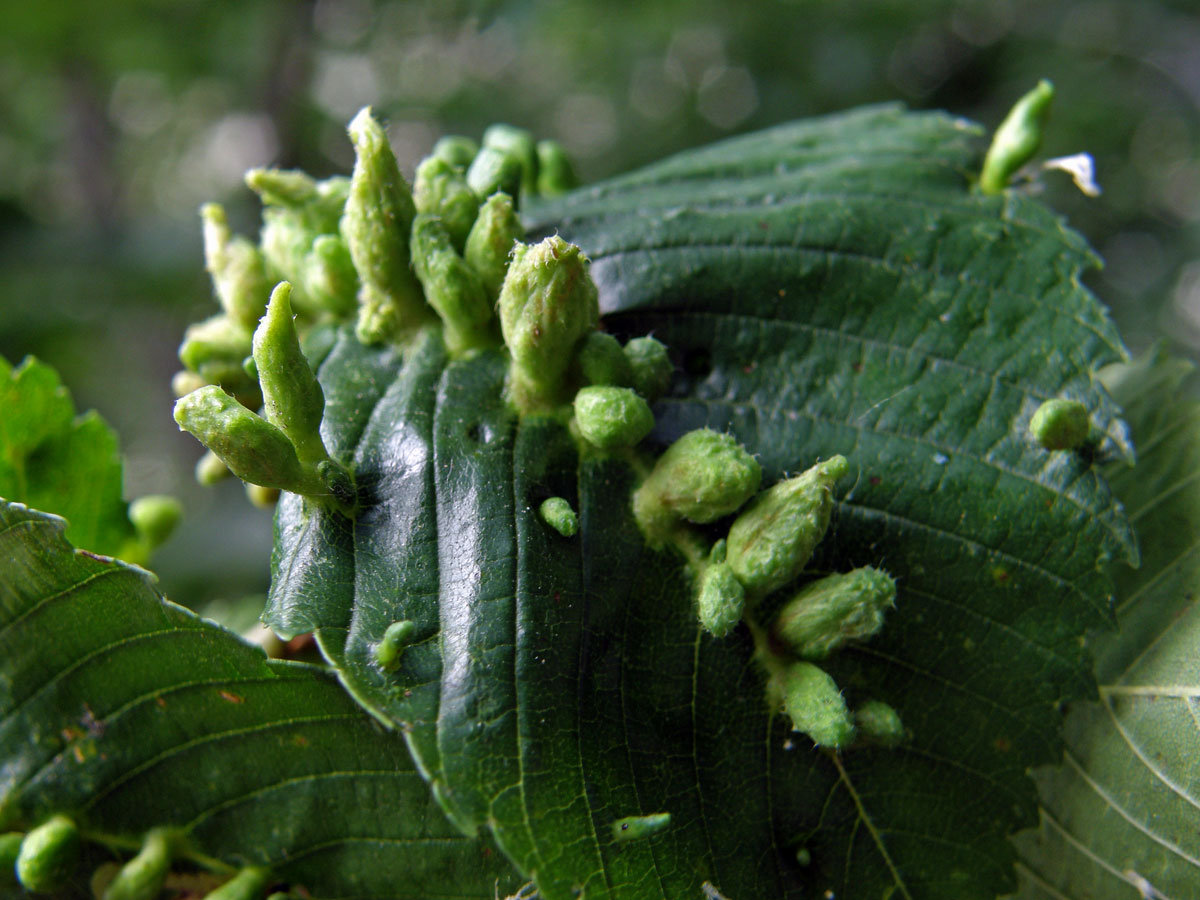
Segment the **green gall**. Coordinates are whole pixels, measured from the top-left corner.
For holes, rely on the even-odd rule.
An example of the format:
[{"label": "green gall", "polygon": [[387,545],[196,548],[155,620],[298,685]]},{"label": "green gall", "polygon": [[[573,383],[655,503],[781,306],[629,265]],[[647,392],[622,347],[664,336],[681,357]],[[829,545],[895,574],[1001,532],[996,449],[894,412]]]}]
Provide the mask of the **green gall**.
[{"label": "green gall", "polygon": [[621,387],[631,387],[633,383],[633,371],[628,358],[616,338],[604,332],[595,331],[587,335],[579,347],[577,359],[584,382],[590,385],[611,385]]},{"label": "green gall", "polygon": [[860,738],[885,747],[896,747],[906,738],[904,726],[898,713],[889,705],[876,699],[866,702],[853,712]]},{"label": "green gall", "polygon": [[347,317],[353,313],[357,300],[359,281],[348,246],[340,235],[327,234],[316,237],[306,260],[304,274],[305,290],[322,309],[338,317]]},{"label": "green gall", "polygon": [[715,637],[722,637],[729,633],[742,618],[745,604],[745,589],[735,576],[731,567],[726,562],[716,562],[705,567],[698,580],[697,587],[697,614],[701,626]]},{"label": "green gall", "polygon": [[[476,217],[479,206],[479,199],[468,185],[465,176],[448,162],[436,156],[431,156],[423,160],[417,167],[413,190],[416,213],[439,216],[456,250],[462,251]],[[414,261],[419,258],[419,251],[414,245],[413,252]]]},{"label": "green gall", "polygon": [[259,867],[247,867],[238,872],[234,877],[214,890],[205,895],[204,900],[257,900],[270,882],[271,876],[269,869]]},{"label": "green gall", "polygon": [[206,379],[207,383],[223,383],[245,381],[247,377],[242,368],[242,362],[251,352],[252,328],[246,326],[226,314],[219,314],[188,327],[178,352],[179,360],[191,371]]},{"label": "green gall", "polygon": [[652,541],[659,542],[680,517],[700,524],[711,522],[737,510],[757,491],[762,475],[760,465],[732,436],[707,429],[700,429],[685,434],[669,447],[658,460],[652,472],[634,494],[634,514],[640,526]]},{"label": "green gall", "polygon": [[1036,441],[1046,450],[1075,450],[1087,441],[1090,431],[1090,423],[1086,406],[1079,401],[1055,398],[1044,402],[1035,413],[1030,422],[1029,431]]},{"label": "green gall", "polygon": [[71,874],[78,861],[81,844],[79,832],[71,819],[62,815],[57,815],[26,834],[21,843],[15,865],[17,879],[25,889],[35,892],[52,892],[61,887]]},{"label": "green gall", "polygon": [[542,140],[537,143],[536,150],[538,164],[537,185],[537,193],[546,196],[555,196],[565,193],[579,185],[579,181],[572,164],[565,150],[556,140]]},{"label": "green gall", "polygon": [[367,285],[363,285],[360,289],[358,297],[359,305],[355,328],[356,338],[365,345],[379,344],[398,338],[407,328],[411,322],[400,307],[388,296]]},{"label": "green gall", "polygon": [[525,232],[516,214],[511,196],[501,191],[489,196],[482,205],[467,237],[463,256],[478,275],[490,300],[494,302],[499,297],[514,246],[524,237]]},{"label": "green gall", "polygon": [[232,475],[229,469],[221,459],[209,449],[199,460],[195,467],[195,476],[198,483],[207,486],[213,485]]},{"label": "green gall", "polygon": [[520,190],[527,194],[535,192],[537,187],[538,171],[538,155],[533,136],[529,131],[505,124],[493,124],[485,130],[482,140],[483,149],[491,148],[507,154],[516,159],[520,166]]},{"label": "green gall", "polygon": [[285,280],[297,284],[303,284],[308,263],[308,257],[313,243],[320,234],[307,223],[302,213],[292,209],[267,206],[262,211],[263,224],[260,233],[260,242],[270,285]]},{"label": "green gall", "polygon": [[575,420],[581,435],[591,444],[601,449],[612,450],[634,446],[647,436],[654,427],[654,417],[644,399],[631,389],[611,386],[592,386],[581,389],[576,395],[574,402]]},{"label": "green gall", "polygon": [[709,563],[725,563],[727,554],[727,541],[723,537],[715,542],[709,552]]},{"label": "green gall", "polygon": [[303,467],[291,442],[282,431],[244,407],[218,387],[208,386],[177,400],[173,417],[182,430],[188,431],[224,462],[233,473],[243,480],[254,484],[309,495],[324,494],[324,486],[314,472]]},{"label": "green gall", "polygon": [[894,606],[896,591],[895,581],[885,572],[871,567],[862,567],[847,573],[830,575],[805,586],[783,606],[772,627],[773,636],[803,659],[823,659],[848,642],[865,640],[878,632],[883,626],[886,610]]},{"label": "green gall", "polygon": [[398,667],[405,648],[414,641],[417,629],[416,624],[408,619],[391,623],[385,631],[382,638],[376,647],[374,653],[377,664],[386,670],[391,671]]},{"label": "green gall", "polygon": [[795,856],[797,863],[802,866],[807,866],[811,864],[812,858],[810,850],[806,847],[802,847],[797,848]]},{"label": "green gall", "polygon": [[549,497],[539,507],[539,514],[544,522],[564,537],[573,537],[578,531],[579,523],[578,516],[567,500],[561,497]]},{"label": "green gall", "polygon": [[468,185],[478,197],[488,197],[497,192],[503,192],[513,198],[514,206],[517,205],[522,179],[522,163],[516,155],[496,148],[484,146],[478,153],[468,169],[466,175]]},{"label": "green gall", "polygon": [[18,832],[7,832],[0,835],[0,887],[5,887],[17,884],[15,867],[24,835]]},{"label": "green gall", "polygon": [[979,181],[980,190],[985,194],[999,194],[1005,190],[1013,174],[1033,157],[1041,143],[1044,128],[1054,94],[1053,84],[1043,78],[1035,88],[1018,100],[996,131],[985,157]]},{"label": "green gall", "polygon": [[666,346],[650,336],[631,339],[623,349],[631,365],[633,381],[632,385],[647,401],[652,403],[665,393],[670,384],[674,369],[667,352]]},{"label": "green gall", "polygon": [[96,900],[101,900],[108,886],[118,874],[121,868],[119,863],[111,861],[99,865],[93,872],[89,880],[90,896]]},{"label": "green gall", "polygon": [[453,135],[448,135],[440,138],[435,144],[431,152],[432,156],[442,159],[461,171],[465,171],[479,151],[479,144],[469,137]]},{"label": "green gall", "polygon": [[263,311],[269,289],[262,255],[254,244],[242,237],[232,235],[227,220],[225,210],[219,204],[206,204],[201,209],[206,267],[211,276],[215,292],[224,311],[232,319],[247,328],[253,328]]},{"label": "green gall", "polygon": [[451,355],[458,356],[469,350],[496,344],[492,327],[493,309],[482,283],[475,272],[457,252],[442,220],[436,215],[420,214],[414,220],[412,232],[413,264],[428,301],[442,321],[445,344]]},{"label": "green gall", "polygon": [[142,542],[150,549],[160,546],[170,537],[182,517],[182,505],[178,499],[164,495],[148,495],[138,498],[129,504],[128,516]]},{"label": "green gall", "polygon": [[771,691],[778,696],[784,712],[791,720],[793,730],[806,734],[819,746],[840,749],[850,744],[855,734],[853,719],[834,680],[817,666],[807,662],[793,662],[772,678]]},{"label": "green gall", "polygon": [[148,833],[138,854],[123,866],[104,891],[101,900],[154,900],[162,889],[170,869],[173,852],[173,840],[171,834],[165,830],[157,829]]},{"label": "green gall", "polygon": [[312,177],[302,171],[261,168],[255,168],[246,172],[244,179],[247,186],[259,195],[264,204],[281,207],[300,209],[313,202],[317,195],[317,183]]},{"label": "green gall", "polygon": [[176,399],[210,383],[197,373],[186,370],[182,370],[172,375],[171,386],[172,391]]},{"label": "green gall", "polygon": [[536,245],[517,244],[502,287],[498,304],[503,337],[511,355],[509,397],[522,412],[556,407],[571,396],[566,377],[576,343],[595,328],[599,318],[598,291],[588,272],[588,262],[580,248],[552,235]]},{"label": "green gall", "polygon": [[622,841],[642,839],[664,832],[670,826],[671,816],[669,812],[663,812],[648,815],[624,817],[615,821],[612,827],[612,833],[614,841]]},{"label": "green gall", "polygon": [[295,287],[291,303],[298,311],[315,316],[328,312],[343,316],[352,309],[357,291],[357,276],[345,250],[341,259],[330,259],[327,248],[320,257],[315,251],[321,238],[337,238],[350,183],[346,178],[336,177],[317,182],[302,172],[256,169],[247,174],[245,183],[259,194],[265,205],[260,241],[270,283],[287,280]]},{"label": "green gall", "polygon": [[317,233],[329,233],[336,231],[349,191],[350,180],[342,175],[318,181],[302,171],[256,168],[247,172],[244,179],[247,186],[258,194],[264,205],[295,211],[302,214],[304,222]]},{"label": "green gall", "polygon": [[833,508],[832,485],[848,471],[844,456],[837,455],[815,465],[799,476],[779,482],[755,498],[732,524],[728,536],[728,560],[737,576],[749,591],[761,596],[786,584],[798,575],[827,530]]},{"label": "green gall", "polygon": [[268,487],[250,483],[246,483],[244,487],[247,499],[256,509],[272,510],[277,504],[280,496],[280,489]]},{"label": "green gall", "polygon": [[382,127],[372,116],[369,106],[355,116],[348,129],[357,156],[340,227],[360,280],[360,309],[356,332],[363,343],[375,343],[391,339],[428,318],[420,286],[411,268],[408,242],[415,211],[413,199]]},{"label": "green gall", "polygon": [[350,177],[336,175],[317,182],[317,196],[307,207],[309,217],[319,226],[321,233],[336,233],[339,229],[340,223],[353,185]]},{"label": "green gall", "polygon": [[282,281],[273,291],[266,312],[253,335],[253,357],[258,371],[266,420],[283,432],[292,443],[301,462],[314,464],[329,457],[319,432],[325,405],[324,394],[315,374],[301,350],[290,303],[291,285]]}]

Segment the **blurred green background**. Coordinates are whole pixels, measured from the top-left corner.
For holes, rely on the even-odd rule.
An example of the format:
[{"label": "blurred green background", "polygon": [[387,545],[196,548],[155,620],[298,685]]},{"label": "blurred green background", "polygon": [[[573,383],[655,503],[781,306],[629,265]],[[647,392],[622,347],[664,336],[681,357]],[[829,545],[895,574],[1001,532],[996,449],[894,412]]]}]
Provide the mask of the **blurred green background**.
[{"label": "blurred green background", "polygon": [[394,148],[407,175],[443,132],[477,135],[492,121],[508,121],[565,143],[585,180],[601,178],[689,146],[800,117],[896,98],[916,108],[944,108],[994,127],[1012,102],[1043,76],[1059,91],[1042,155],[1091,152],[1104,196],[1088,200],[1063,175],[1046,176],[1046,195],[1108,260],[1090,279],[1136,351],[1164,333],[1187,353],[1200,347],[1200,28],[1196,0],[905,1],[605,2],[314,0],[53,0],[40,4],[0,1],[0,354],[15,362],[30,352],[58,367],[81,408],[96,408],[118,429],[126,452],[126,496],[167,491],[184,499],[188,517],[154,563],[169,596],[191,605],[266,589],[271,516],[248,506],[236,482],[202,490],[191,479],[200,446],[174,428],[169,381],[182,328],[216,310],[203,270],[197,207],[206,199],[224,202],[238,231],[255,233],[259,208],[240,177],[252,165],[299,166],[319,176],[348,171],[353,159],[344,125],[361,106],[371,104],[386,118]]}]

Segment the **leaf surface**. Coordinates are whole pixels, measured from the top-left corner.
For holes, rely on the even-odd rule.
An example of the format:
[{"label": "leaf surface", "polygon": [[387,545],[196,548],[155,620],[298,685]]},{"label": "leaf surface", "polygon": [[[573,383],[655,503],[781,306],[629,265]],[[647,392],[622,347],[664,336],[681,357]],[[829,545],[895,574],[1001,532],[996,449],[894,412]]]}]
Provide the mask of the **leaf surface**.
[{"label": "leaf surface", "polygon": [[1040,828],[1018,835],[1022,900],[1076,898],[1124,900],[1138,895],[1149,900],[1178,900],[1196,896],[1200,878],[1200,780],[1194,762],[1200,752],[1200,612],[1195,601],[1200,587],[1200,448],[1200,405],[1185,385],[1193,367],[1159,350],[1133,364],[1113,367],[1107,376],[1127,415],[1140,450],[1137,467],[1113,471],[1111,482],[1126,506],[1144,547],[1141,568],[1117,572],[1118,631],[1094,637],[1100,701],[1076,704],[1066,719],[1067,749],[1063,766],[1039,770],[1037,779],[1042,800]]},{"label": "leaf surface", "polygon": [[[161,598],[144,570],[73,550],[63,537],[63,521],[12,503],[0,506],[0,555],[5,575],[0,581],[0,747],[5,748],[0,776],[0,831],[31,827],[55,812],[73,815],[87,839],[129,855],[148,828],[171,825],[186,831],[190,860],[218,870],[252,864],[270,866],[279,881],[302,886],[320,898],[427,897],[491,898],[498,887],[514,888],[510,867],[490,845],[461,837],[445,820],[399,739],[376,726],[322,668],[267,660],[257,647]],[[74,890],[87,895],[88,872],[80,872]]]},{"label": "leaf surface", "polygon": [[[561,424],[532,417],[518,421],[501,399],[505,360],[493,352],[450,363],[433,335],[402,354],[369,352],[344,336],[319,372],[333,410],[322,431],[334,455],[354,465],[366,505],[352,525],[284,498],[267,621],[286,632],[313,630],[350,691],[382,720],[400,728],[449,815],[468,833],[484,825],[547,898],[682,898],[716,890],[726,897],[989,898],[1012,884],[1009,832],[1034,820],[1036,800],[1025,769],[1057,757],[1060,703],[1095,690],[1081,634],[1110,619],[1107,560],[1136,557],[1131,529],[1096,468],[1082,455],[1046,453],[1025,435],[1040,402],[1061,395],[1084,401],[1110,452],[1130,452],[1124,426],[1093,371],[1125,353],[1103,310],[1078,280],[1093,258],[1082,241],[1034,201],[1015,195],[985,199],[968,188],[977,157],[974,129],[957,120],[884,107],[772,130],[685,155],[530,210],[533,233],[559,232],[590,255],[608,330],[624,338],[651,332],[668,345],[679,368],[670,395],[656,405],[655,448],[699,426],[731,431],[761,460],[769,482],[838,452],[852,460],[833,527],[812,564],[814,574],[880,564],[900,581],[900,597],[882,636],[829,662],[851,705],[880,698],[899,710],[911,737],[899,750],[853,748],[839,759],[817,751],[768,710],[748,634],[714,640],[698,629],[680,559],[646,549],[628,510],[634,471],[621,461],[578,455]],[[393,673],[374,664],[373,650],[389,623],[414,621],[420,637]],[[563,540],[537,520],[537,503],[549,495],[565,496],[582,514],[580,536]],[[611,828],[619,817],[671,812],[670,828],[642,841],[616,841]]]}]

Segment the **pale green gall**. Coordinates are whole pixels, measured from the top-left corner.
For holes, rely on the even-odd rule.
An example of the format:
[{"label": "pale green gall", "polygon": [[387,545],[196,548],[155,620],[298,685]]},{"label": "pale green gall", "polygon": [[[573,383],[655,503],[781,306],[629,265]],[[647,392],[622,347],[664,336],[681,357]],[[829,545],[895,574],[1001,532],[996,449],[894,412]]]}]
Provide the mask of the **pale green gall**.
[{"label": "pale green gall", "polygon": [[581,389],[576,395],[574,401],[575,420],[580,433],[587,442],[603,450],[612,450],[635,446],[650,433],[654,425],[654,417],[644,399],[631,389],[611,386],[591,386]]},{"label": "pale green gall", "polygon": [[845,457],[837,455],[815,465],[799,476],[779,482],[756,497],[736,519],[729,530],[727,558],[739,580],[751,592],[761,596],[783,586],[797,576],[826,532],[834,506],[832,486],[848,470]]},{"label": "pale green gall", "polygon": [[896,595],[896,583],[886,572],[872,567],[861,567],[848,573],[830,575],[806,585],[783,606],[771,628],[775,637],[801,658],[819,660],[827,657],[848,642],[864,641],[881,630],[887,610],[894,606]]}]

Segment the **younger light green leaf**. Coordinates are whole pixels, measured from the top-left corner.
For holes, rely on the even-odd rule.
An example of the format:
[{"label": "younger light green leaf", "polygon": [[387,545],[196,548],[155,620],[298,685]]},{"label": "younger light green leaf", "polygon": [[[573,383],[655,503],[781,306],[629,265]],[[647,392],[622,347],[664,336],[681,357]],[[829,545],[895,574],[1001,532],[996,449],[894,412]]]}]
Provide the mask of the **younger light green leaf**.
[{"label": "younger light green leaf", "polygon": [[135,535],[122,496],[122,469],[115,435],[94,411],[76,418],[71,398],[52,368],[29,357],[14,369],[0,357],[0,497],[59,514],[68,520],[68,538],[76,545],[104,555],[119,555]]},{"label": "younger light green leaf", "polygon": [[[55,813],[69,813],[86,840],[130,857],[148,829],[167,825],[185,833],[187,850],[181,863],[227,874],[245,865],[269,866],[275,880],[300,887],[319,898],[488,898],[517,884],[501,855],[485,843],[464,838],[449,825],[410,761],[402,741],[377,727],[322,668],[267,660],[257,647],[161,598],[143,570],[74,550],[64,541],[62,520],[11,503],[0,506],[0,741],[0,832],[33,827]],[[79,871],[71,895],[85,892],[90,871]]]},{"label": "younger light green leaf", "polygon": [[1140,452],[1137,467],[1113,466],[1109,477],[1139,534],[1143,566],[1117,572],[1117,630],[1093,637],[1100,702],[1076,703],[1066,720],[1066,750],[1063,765],[1038,771],[1041,827],[1017,836],[1021,900],[1182,900],[1200,895],[1200,774],[1194,765],[1200,751],[1200,605],[1200,431],[1200,402],[1194,400],[1192,366],[1158,349],[1133,364],[1113,367],[1102,373],[1130,422]]}]

